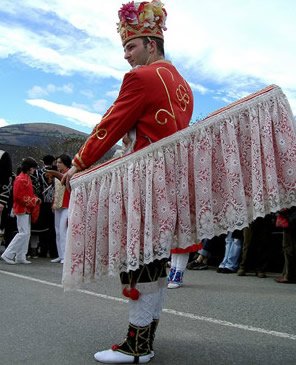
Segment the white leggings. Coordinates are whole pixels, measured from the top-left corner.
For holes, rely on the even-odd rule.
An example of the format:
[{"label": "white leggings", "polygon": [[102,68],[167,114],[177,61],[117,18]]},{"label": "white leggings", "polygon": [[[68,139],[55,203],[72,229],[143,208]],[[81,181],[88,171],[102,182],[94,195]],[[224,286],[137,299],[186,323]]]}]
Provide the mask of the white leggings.
[{"label": "white leggings", "polygon": [[157,292],[146,294],[141,294],[138,300],[130,300],[129,305],[129,322],[136,326],[144,327],[148,325],[155,319],[159,319],[161,315],[163,304],[167,290],[167,287],[160,287]]}]

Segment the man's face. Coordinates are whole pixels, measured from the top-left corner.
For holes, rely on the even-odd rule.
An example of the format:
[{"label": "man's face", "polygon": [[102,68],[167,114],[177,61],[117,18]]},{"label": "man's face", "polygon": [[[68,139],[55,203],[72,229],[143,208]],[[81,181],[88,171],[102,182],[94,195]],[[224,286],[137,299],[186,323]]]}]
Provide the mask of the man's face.
[{"label": "man's face", "polygon": [[138,65],[146,65],[148,59],[150,54],[147,46],[148,45],[144,46],[142,38],[136,38],[127,42],[124,47],[124,57],[129,63],[132,67],[134,67]]}]

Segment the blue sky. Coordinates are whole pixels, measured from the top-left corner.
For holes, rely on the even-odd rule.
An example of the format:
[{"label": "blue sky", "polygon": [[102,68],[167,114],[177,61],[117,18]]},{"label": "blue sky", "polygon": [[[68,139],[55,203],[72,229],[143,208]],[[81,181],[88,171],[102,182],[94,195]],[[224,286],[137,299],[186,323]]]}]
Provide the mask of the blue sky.
[{"label": "blue sky", "polygon": [[[0,0],[0,127],[11,124],[39,122],[60,124],[89,133],[117,96],[124,73],[129,71],[129,66],[123,58],[123,52],[116,26],[118,20],[117,13],[123,1],[119,0]],[[171,60],[191,85],[195,95],[195,106],[193,118],[204,117],[215,110],[270,84],[276,84],[282,88],[290,102],[294,115],[296,114],[296,0],[183,0],[163,0],[168,14],[165,36],[166,58]]]}]

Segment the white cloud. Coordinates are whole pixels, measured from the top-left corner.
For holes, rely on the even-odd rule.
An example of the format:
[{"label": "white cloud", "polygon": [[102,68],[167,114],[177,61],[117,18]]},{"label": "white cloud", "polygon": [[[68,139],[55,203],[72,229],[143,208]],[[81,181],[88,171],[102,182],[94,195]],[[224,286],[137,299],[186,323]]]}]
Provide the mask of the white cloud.
[{"label": "white cloud", "polygon": [[82,126],[92,127],[98,123],[101,119],[101,115],[94,113],[89,112],[85,110],[71,106],[69,106],[58,104],[41,99],[34,99],[30,100],[25,100],[28,104],[42,108],[48,111],[63,117],[78,125],[84,125]]},{"label": "white cloud", "polygon": [[106,92],[106,96],[112,97],[112,98],[116,99],[118,97],[119,91],[120,90],[114,90]]},{"label": "white cloud", "polygon": [[201,94],[203,95],[207,94],[211,92],[212,91],[207,88],[199,84],[194,84],[196,83],[189,82],[189,84],[191,88],[193,91],[197,91]]},{"label": "white cloud", "polygon": [[[262,1],[250,0],[244,3],[236,0],[212,0],[207,2],[196,0],[187,0],[186,5],[176,0],[172,0],[167,4],[168,12],[168,29],[166,33],[166,47],[174,63],[179,63],[190,69],[190,77],[192,82],[208,81],[238,92],[244,91],[249,93],[269,84],[276,84],[283,88],[284,92],[289,91],[291,105],[296,97],[296,69],[295,65],[296,53],[296,24],[295,20],[296,4],[295,0],[288,0],[283,4],[278,1],[260,0]],[[296,115],[296,106],[292,107]]]},{"label": "white cloud", "polygon": [[88,105],[76,103],[74,101],[71,106],[76,109],[80,109],[88,111],[90,110],[90,107]]},{"label": "white cloud", "polygon": [[3,127],[9,125],[5,119],[1,118],[0,119],[0,127]]},{"label": "white cloud", "polygon": [[71,84],[67,84],[60,87],[56,86],[52,84],[48,84],[46,88],[50,93],[61,92],[68,94],[72,94],[73,92],[74,86]]},{"label": "white cloud", "polygon": [[81,90],[80,93],[88,98],[88,99],[92,99],[94,96],[93,92],[90,90]]},{"label": "white cloud", "polygon": [[[181,6],[177,0],[171,0],[167,7],[171,10],[168,15],[167,47],[175,58],[182,59],[193,68],[222,79],[233,74],[251,75],[264,79],[276,78],[284,83],[293,83],[286,76],[289,71],[296,72],[293,66],[295,57],[287,59],[287,55],[296,56],[296,48],[290,46],[296,42],[296,26],[294,21],[296,8],[296,3],[292,0],[285,1],[285,6],[280,5],[278,1],[272,1],[264,0],[260,1],[252,0],[242,3],[235,0],[226,0],[222,2],[218,0],[213,0],[206,2],[202,1],[186,0],[186,6]],[[178,18],[178,26],[174,25]]]},{"label": "white cloud", "polygon": [[47,86],[43,88],[40,86],[34,85],[31,89],[27,91],[29,97],[32,98],[38,98],[47,96],[51,93],[62,92],[68,94],[74,93],[73,92],[74,88],[72,84],[67,84],[60,87],[56,86],[52,84],[48,84]]},{"label": "white cloud", "polygon": [[107,108],[107,100],[105,99],[100,99],[96,101],[93,104],[93,110],[99,112],[105,112]]},{"label": "white cloud", "polygon": [[[101,78],[112,77],[121,81],[126,68],[122,58],[122,52],[119,59],[118,55],[121,50],[117,47],[112,47],[108,40],[100,43],[100,39],[90,38],[84,34],[85,39],[78,42],[75,36],[66,34],[61,37],[48,32],[43,32],[37,33],[33,30],[25,28],[20,25],[11,24],[7,26],[0,25],[0,57],[4,58],[13,55],[21,61],[31,67],[41,69],[46,72],[51,72],[60,75],[69,75],[75,72],[93,74]],[[123,62],[117,62],[121,58]]]},{"label": "white cloud", "polygon": [[214,93],[217,94],[213,96],[213,99],[217,100],[221,100],[225,102],[227,104],[232,103],[232,102],[243,98],[250,94],[249,92],[241,91],[240,91],[236,89],[230,89],[226,90],[218,90]]},{"label": "white cloud", "polygon": [[121,86],[121,84],[116,84],[118,85],[113,85],[113,88],[115,89],[107,91],[105,95],[114,99],[116,99],[118,97]]},{"label": "white cloud", "polygon": [[48,91],[45,89],[39,86],[36,85],[31,88],[31,89],[27,91],[28,96],[31,98],[43,97],[48,95]]},{"label": "white cloud", "polygon": [[[199,93],[208,93],[207,88],[198,87],[209,82],[218,88],[225,87],[226,93],[231,90],[237,95],[250,92],[272,83],[279,85],[287,94],[296,115],[296,69],[295,65],[296,53],[296,24],[295,20],[296,6],[295,0],[287,0],[283,3],[277,0],[250,0],[243,2],[235,0],[187,0],[183,2],[176,0],[164,1],[168,14],[165,48],[173,63],[190,72],[190,81]],[[78,73],[102,78],[111,77],[120,81],[128,68],[124,59],[119,37],[116,31],[117,13],[122,4],[122,0],[115,0],[107,2],[95,0],[50,0],[26,0],[15,2],[8,0],[1,0],[1,10],[10,15],[0,26],[0,57],[14,56],[31,67],[63,76]],[[232,98],[230,95],[220,95],[226,102]],[[117,97],[118,93],[111,91],[105,95]],[[40,27],[41,31],[36,32],[36,23]]]}]

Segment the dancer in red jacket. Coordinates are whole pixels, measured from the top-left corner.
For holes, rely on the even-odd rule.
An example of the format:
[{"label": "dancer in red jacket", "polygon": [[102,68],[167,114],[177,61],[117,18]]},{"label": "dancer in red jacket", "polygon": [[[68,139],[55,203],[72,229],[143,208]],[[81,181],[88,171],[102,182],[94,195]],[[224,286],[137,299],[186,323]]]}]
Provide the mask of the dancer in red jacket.
[{"label": "dancer in red jacket", "polygon": [[[165,29],[166,12],[160,0],[153,0],[152,2],[130,3],[123,5],[119,12],[119,29],[124,49],[124,56],[133,69],[125,75],[118,98],[105,114],[88,139],[76,155],[73,161],[73,166],[63,180],[69,180],[75,173],[88,167],[100,159],[119,139],[123,138],[124,154],[137,151],[188,126],[192,115],[193,107],[193,94],[188,84],[173,65],[164,56],[163,33]],[[125,287],[123,294],[130,298],[129,321],[129,329],[126,339],[118,345],[113,346],[111,350],[101,351],[95,354],[95,360],[106,363],[147,363],[154,355],[152,347],[156,329],[161,312],[167,285],[167,277],[165,265],[165,260],[155,260],[149,264],[141,266],[138,270],[120,273],[121,281]]]},{"label": "dancer in red jacket", "polygon": [[26,259],[31,232],[31,220],[36,221],[38,217],[40,204],[41,200],[34,195],[32,183],[29,175],[34,173],[37,167],[37,162],[32,158],[28,157],[22,161],[21,167],[22,171],[15,179],[13,190],[13,211],[17,218],[17,224],[18,232],[7,248],[4,252],[1,257],[6,263],[11,264],[21,263],[22,264],[30,264],[31,262]]}]

